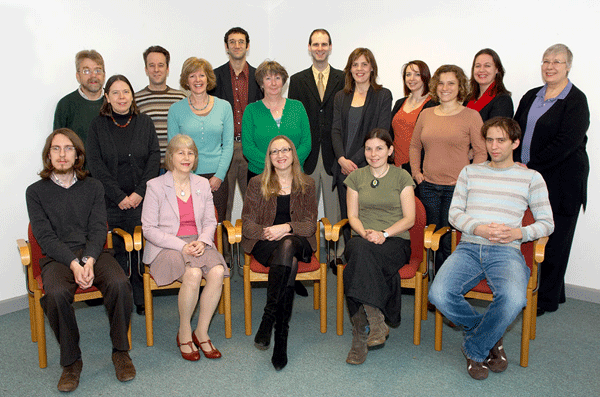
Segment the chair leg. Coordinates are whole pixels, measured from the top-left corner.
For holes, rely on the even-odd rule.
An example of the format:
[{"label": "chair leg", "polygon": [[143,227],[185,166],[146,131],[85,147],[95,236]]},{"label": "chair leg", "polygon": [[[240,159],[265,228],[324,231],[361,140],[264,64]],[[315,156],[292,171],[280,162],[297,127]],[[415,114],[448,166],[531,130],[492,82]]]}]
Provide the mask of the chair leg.
[{"label": "chair leg", "polygon": [[153,346],[153,318],[154,318],[152,293],[150,283],[150,275],[146,272],[143,276],[144,293],[145,313],[146,336],[147,342],[147,346]]},{"label": "chair leg", "polygon": [[231,293],[230,278],[225,278],[223,288],[223,295],[222,299],[224,302],[224,308],[225,338],[232,338],[232,328],[231,297]]},{"label": "chair leg", "polygon": [[532,290],[528,288],[527,291],[527,304],[524,310],[523,315],[522,327],[521,344],[520,365],[523,367],[528,367],[529,348],[531,325],[531,315],[533,303]]},{"label": "chair leg", "polygon": [[420,273],[417,273],[415,282],[414,303],[414,319],[413,342],[414,345],[420,345],[421,321],[422,297],[422,289],[423,285],[420,279]]},{"label": "chair leg", "polygon": [[218,313],[220,314],[224,314],[224,296],[222,293],[221,295],[218,306]]},{"label": "chair leg", "polygon": [[536,291],[533,295],[533,304],[531,314],[531,325],[530,336],[530,340],[534,340],[536,337],[537,314],[538,300],[538,291]]},{"label": "chair leg", "polygon": [[37,342],[38,348],[39,364],[40,368],[47,368],[47,359],[46,342],[45,331],[44,316],[40,301],[42,295],[41,291],[38,290],[34,292],[35,310],[35,318],[36,324],[35,326],[37,334]]},{"label": "chair leg", "polygon": [[313,291],[314,289],[313,298],[313,309],[318,311],[319,307],[320,298],[319,300],[320,287],[319,284],[320,284],[319,280],[314,280],[313,285]]},{"label": "chair leg", "polygon": [[128,340],[129,346],[129,350],[132,350],[132,326],[131,321],[130,321],[127,333]]},{"label": "chair leg", "polygon": [[436,310],[435,317],[435,350],[437,351],[441,351],[442,349],[442,336],[443,318],[441,312],[438,310]]},{"label": "chair leg", "polygon": [[31,336],[32,342],[37,342],[36,318],[35,315],[35,302],[34,298],[32,294],[28,294],[29,312],[30,320]]},{"label": "chair leg", "polygon": [[423,286],[422,302],[421,313],[422,321],[426,321],[428,317],[427,302],[428,304],[428,276],[422,279]]},{"label": "chair leg", "polygon": [[337,335],[341,336],[343,333],[344,300],[343,273],[344,269],[343,265],[337,265],[337,282],[336,319],[336,327]]},{"label": "chair leg", "polygon": [[320,297],[320,329],[321,333],[327,333],[327,281],[326,277],[327,273],[327,265],[322,263],[320,272],[321,280],[319,283],[319,287],[320,291],[319,295]]},{"label": "chair leg", "polygon": [[249,265],[244,265],[244,306],[245,328],[245,335],[252,335],[252,323],[251,325],[252,317],[252,299],[250,277],[250,269]]}]

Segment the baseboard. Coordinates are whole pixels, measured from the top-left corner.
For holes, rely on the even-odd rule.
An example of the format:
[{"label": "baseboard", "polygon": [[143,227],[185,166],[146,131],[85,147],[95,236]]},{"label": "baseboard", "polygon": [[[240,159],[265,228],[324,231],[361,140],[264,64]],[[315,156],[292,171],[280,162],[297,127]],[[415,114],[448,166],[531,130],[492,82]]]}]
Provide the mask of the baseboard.
[{"label": "baseboard", "polygon": [[28,295],[26,294],[24,295],[0,301],[0,315],[2,315],[28,308]]},{"label": "baseboard", "polygon": [[569,298],[600,304],[600,290],[591,288],[578,286],[574,285],[566,284],[565,287],[565,295]]}]

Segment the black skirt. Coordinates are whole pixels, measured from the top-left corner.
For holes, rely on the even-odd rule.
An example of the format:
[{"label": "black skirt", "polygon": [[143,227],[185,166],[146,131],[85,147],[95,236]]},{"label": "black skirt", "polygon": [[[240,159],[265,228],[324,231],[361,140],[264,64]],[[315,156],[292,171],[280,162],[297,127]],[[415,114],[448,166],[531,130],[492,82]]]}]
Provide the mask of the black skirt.
[{"label": "black skirt", "polygon": [[[269,259],[274,251],[277,250],[280,244],[285,239],[283,238],[276,241],[261,240],[257,241],[253,248],[252,253],[256,260],[264,266],[268,266]],[[313,251],[311,245],[305,237],[294,235],[286,237],[297,239],[300,243],[299,248],[299,252],[296,252],[294,256],[301,262],[310,262]]]},{"label": "black skirt", "polygon": [[399,273],[400,268],[408,263],[411,251],[410,241],[397,237],[388,238],[383,244],[379,245],[360,237],[353,237],[348,241],[344,254],[348,263],[343,273],[345,295],[354,300],[380,309],[392,326],[400,325],[401,315],[401,281]]}]

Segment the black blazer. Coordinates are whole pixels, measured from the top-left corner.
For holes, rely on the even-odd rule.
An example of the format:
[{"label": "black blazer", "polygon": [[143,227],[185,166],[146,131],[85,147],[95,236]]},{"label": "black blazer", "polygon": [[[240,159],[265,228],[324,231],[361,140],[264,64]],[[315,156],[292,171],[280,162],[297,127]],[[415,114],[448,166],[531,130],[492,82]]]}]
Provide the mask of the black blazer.
[{"label": "black blazer", "polygon": [[[357,134],[354,141],[346,148],[346,141],[348,129],[348,116],[353,97],[353,92],[348,94],[343,91],[338,92],[335,97],[334,104],[334,114],[332,128],[332,144],[336,160],[338,159],[343,156],[352,161],[360,168],[367,164],[364,153],[364,140],[368,132],[375,128],[381,128],[389,130],[391,123],[391,111],[392,95],[389,89],[383,88],[376,91],[370,86],[367,95],[361,117]],[[335,160],[333,167],[333,174],[335,178],[342,172],[338,162]]]},{"label": "black blazer", "polygon": [[[234,110],[234,100],[229,62],[227,62],[214,70],[217,81],[216,87],[208,92],[209,94],[228,101]],[[255,79],[255,68],[249,65],[248,88],[248,105],[263,98],[263,93]]]},{"label": "black blazer", "polygon": [[[572,216],[579,212],[581,205],[585,208],[587,201],[587,183],[589,171],[589,159],[586,151],[587,133],[590,122],[590,114],[585,94],[573,85],[568,95],[563,99],[557,100],[552,106],[536,123],[533,134],[530,151],[530,160],[527,166],[541,173],[545,180],[549,191],[549,197],[553,212],[561,215]],[[537,87],[527,92],[520,101],[515,117],[524,134],[526,129],[528,113],[535,99],[537,92],[543,87]],[[515,161],[521,161],[521,144],[513,153]]]},{"label": "black blazer", "polygon": [[[392,120],[401,108],[403,104],[406,100],[409,97],[404,97],[398,100],[397,100],[392,110],[391,115],[391,120]],[[440,103],[433,101],[435,100],[431,99],[422,107],[421,112],[425,109],[436,106]],[[393,141],[394,138],[394,133],[393,128],[390,121],[390,126],[389,130]]]},{"label": "black blazer", "polygon": [[310,153],[304,164],[304,169],[305,173],[310,174],[314,172],[318,159],[319,149],[321,149],[324,167],[327,173],[331,175],[331,170],[335,159],[331,139],[331,133],[333,116],[334,100],[335,94],[344,88],[344,73],[340,70],[330,67],[329,75],[322,102],[320,98],[312,69],[310,66],[309,68],[293,75],[290,79],[288,98],[302,101],[308,116],[310,125],[312,142],[312,148]]},{"label": "black blazer", "polygon": [[[499,116],[512,118],[514,113],[514,109],[512,100],[509,94],[504,93],[504,94],[497,95],[479,112],[482,119],[484,123],[491,118]],[[469,100],[466,100],[463,105],[467,107]]]}]

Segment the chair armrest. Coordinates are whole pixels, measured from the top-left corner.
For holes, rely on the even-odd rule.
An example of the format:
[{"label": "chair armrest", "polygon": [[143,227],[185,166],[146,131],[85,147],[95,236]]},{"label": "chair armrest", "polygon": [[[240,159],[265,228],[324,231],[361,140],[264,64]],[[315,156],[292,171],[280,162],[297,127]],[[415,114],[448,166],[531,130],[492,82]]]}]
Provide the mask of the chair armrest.
[{"label": "chair armrest", "polygon": [[324,225],[325,240],[327,241],[331,241],[332,226],[328,218],[324,217],[320,219],[320,222]]},{"label": "chair armrest", "polygon": [[545,251],[545,247],[548,241],[549,237],[546,236],[539,239],[534,242],[534,258],[537,263],[540,263],[544,261]]},{"label": "chair armrest", "polygon": [[143,237],[142,226],[139,225],[134,228],[133,241],[133,247],[136,251],[140,251],[143,247]]},{"label": "chair armrest", "polygon": [[130,253],[133,249],[133,243],[132,236],[127,232],[120,228],[113,228],[112,233],[117,235],[121,237],[123,239],[126,251]]},{"label": "chair armrest", "polygon": [[241,234],[239,237],[239,241],[236,231],[236,229],[229,220],[225,220],[221,223],[227,232],[228,240],[229,244],[232,245],[240,241],[241,241]]},{"label": "chair armrest", "polygon": [[443,235],[451,231],[451,228],[447,226],[439,229],[431,236],[431,243],[430,247],[433,251],[437,251],[439,248],[440,244],[440,240]]},{"label": "chair armrest", "polygon": [[28,242],[27,242],[23,239],[17,239],[17,244],[19,251],[21,259],[22,264],[25,266],[29,266],[31,263],[31,250]]},{"label": "chair armrest", "polygon": [[430,249],[431,247],[432,241],[432,237],[434,233],[436,225],[432,224],[427,226],[424,230],[424,248],[426,249]]},{"label": "chair armrest", "polygon": [[235,229],[236,241],[237,243],[241,242],[242,236],[242,221],[241,219],[237,219],[235,225]]},{"label": "chair armrest", "polygon": [[332,227],[331,234],[331,240],[329,241],[333,241],[337,242],[339,240],[341,228],[349,222],[348,219],[343,219],[337,223]]}]

